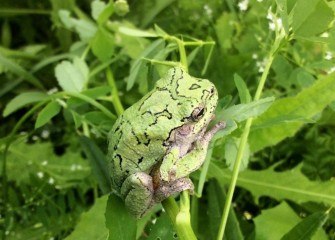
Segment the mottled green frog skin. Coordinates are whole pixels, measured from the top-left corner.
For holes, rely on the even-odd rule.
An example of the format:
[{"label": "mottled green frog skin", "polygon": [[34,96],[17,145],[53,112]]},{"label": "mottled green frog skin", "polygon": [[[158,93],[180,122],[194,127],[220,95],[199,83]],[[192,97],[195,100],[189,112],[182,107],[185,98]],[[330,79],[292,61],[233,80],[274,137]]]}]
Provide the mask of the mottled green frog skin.
[{"label": "mottled green frog skin", "polygon": [[193,77],[189,75],[181,68],[176,67],[169,70],[165,76],[158,80],[153,90],[148,93],[140,100],[129,108],[118,118],[109,135],[108,159],[110,164],[113,191],[124,199],[125,203],[131,214],[138,218],[143,216],[153,205],[160,202],[171,195],[188,189],[193,191],[193,184],[187,176],[192,172],[196,170],[203,164],[206,154],[209,141],[217,131],[224,127],[224,123],[220,122],[210,130],[206,132],[207,126],[214,117],[213,113],[216,107],[218,98],[216,88],[210,81]]}]

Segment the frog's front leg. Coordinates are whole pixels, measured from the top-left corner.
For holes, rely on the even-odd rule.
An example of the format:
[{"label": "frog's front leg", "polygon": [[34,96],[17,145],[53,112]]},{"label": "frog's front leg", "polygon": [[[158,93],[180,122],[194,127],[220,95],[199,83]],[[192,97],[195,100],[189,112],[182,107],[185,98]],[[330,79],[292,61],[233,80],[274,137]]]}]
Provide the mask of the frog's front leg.
[{"label": "frog's front leg", "polygon": [[151,176],[143,172],[137,172],[127,177],[122,185],[121,190],[121,194],[125,201],[125,204],[127,208],[132,215],[138,218],[142,217],[152,206],[154,204],[153,199],[154,192],[153,185],[153,181]]},{"label": "frog's front leg", "polygon": [[210,141],[217,132],[225,127],[225,122],[218,122],[213,128],[208,131],[198,140],[194,142],[191,150],[181,157],[179,157],[180,149],[179,151],[178,145],[174,146],[164,159],[160,169],[160,173],[162,180],[170,182],[176,179],[183,178],[187,176],[191,173],[198,169],[203,163],[206,157],[208,145]]}]

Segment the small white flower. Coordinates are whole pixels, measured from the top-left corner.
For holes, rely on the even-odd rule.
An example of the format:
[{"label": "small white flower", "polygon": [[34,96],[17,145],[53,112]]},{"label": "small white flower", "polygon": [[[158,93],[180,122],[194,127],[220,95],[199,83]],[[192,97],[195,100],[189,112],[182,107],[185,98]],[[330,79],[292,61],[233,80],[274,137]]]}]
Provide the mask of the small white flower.
[{"label": "small white flower", "polygon": [[57,92],[58,92],[58,88],[56,87],[55,87],[51,89],[46,93],[49,95],[51,95]]},{"label": "small white flower", "polygon": [[335,67],[332,67],[332,68],[328,70],[328,74],[330,74],[334,72],[335,72]]},{"label": "small white flower", "polygon": [[273,17],[274,19],[272,11],[272,7],[271,6],[268,10],[268,13],[266,18],[270,20],[271,21],[273,21]]},{"label": "small white flower", "polygon": [[332,52],[327,51],[325,57],[326,60],[330,60],[334,57],[333,56]]},{"label": "small white flower", "polygon": [[47,139],[50,135],[50,131],[46,130],[44,130],[41,132],[41,136],[43,139]]},{"label": "small white flower", "polygon": [[242,0],[242,1],[238,3],[238,8],[239,6],[240,11],[246,11],[248,8],[249,0]]},{"label": "small white flower", "polygon": [[48,161],[47,163],[47,160],[45,160],[40,164],[43,166],[47,165]]},{"label": "small white flower", "polygon": [[76,169],[76,165],[74,164],[72,164],[70,168],[71,171],[75,171]]},{"label": "small white flower", "polygon": [[35,135],[33,135],[32,138],[33,141],[35,141],[39,140],[39,137]]},{"label": "small white flower", "polygon": [[329,37],[329,33],[327,32],[325,32],[321,34],[321,37],[328,38]]},{"label": "small white flower", "polygon": [[273,31],[277,30],[276,29],[276,24],[277,26],[277,27],[279,31],[282,27],[282,22],[281,18],[277,18],[276,21],[276,23],[273,21],[271,22],[270,20],[269,25],[269,29]]},{"label": "small white flower", "polygon": [[252,59],[258,59],[258,57],[257,53],[253,53],[252,55]]},{"label": "small white flower", "polygon": [[282,29],[283,25],[282,24],[282,19],[278,17],[277,18],[273,12],[272,13],[272,8],[271,6],[268,10],[268,13],[266,18],[269,20],[269,29],[273,31],[275,31],[277,26],[278,31],[279,30]]},{"label": "small white flower", "polygon": [[44,173],[42,172],[38,172],[37,174],[38,178],[43,178],[44,177]]},{"label": "small white flower", "polygon": [[213,11],[206,3],[204,6],[204,10],[207,16],[211,18],[212,16]]},{"label": "small white flower", "polygon": [[258,61],[257,60],[256,65],[258,68],[258,72],[260,73],[264,72],[265,66],[268,60],[266,57],[265,59],[262,60],[264,61]]},{"label": "small white flower", "polygon": [[55,181],[51,176],[48,181],[49,184],[52,185],[56,182]]}]

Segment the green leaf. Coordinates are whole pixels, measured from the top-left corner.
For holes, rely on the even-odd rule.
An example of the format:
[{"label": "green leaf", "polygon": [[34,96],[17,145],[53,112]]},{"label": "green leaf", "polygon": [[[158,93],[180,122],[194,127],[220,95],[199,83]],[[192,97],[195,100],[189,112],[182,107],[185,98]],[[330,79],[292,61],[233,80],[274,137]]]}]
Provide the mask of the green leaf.
[{"label": "green leaf", "polygon": [[[280,99],[275,101],[266,112],[257,118],[252,124],[260,125],[272,119],[279,118],[284,115],[300,117],[302,119],[311,119],[316,114],[320,112],[330,103],[335,100],[335,73],[334,73],[318,79],[311,87],[303,89],[300,93],[295,96]],[[293,136],[303,125],[306,121],[297,122],[297,121],[286,122],[288,121],[265,128],[261,128],[251,129],[249,140],[250,147],[252,152],[258,151],[268,146],[274,145],[287,137]]]},{"label": "green leaf", "polygon": [[285,114],[274,117],[266,120],[259,124],[253,124],[251,128],[252,130],[262,128],[268,128],[281,125],[281,124],[286,123],[315,123],[315,120],[306,118],[296,115],[293,113],[289,114]]},{"label": "green leaf", "polygon": [[261,214],[254,219],[255,224],[256,228],[255,233],[256,231],[256,239],[258,240],[279,239],[296,224],[298,223],[300,219],[285,201],[273,208],[261,211]]},{"label": "green leaf", "polygon": [[167,214],[166,213],[162,213],[152,227],[148,238],[146,239],[149,240],[165,239],[168,240],[176,240],[176,231],[175,231],[171,221]]},{"label": "green leaf", "polygon": [[315,212],[301,221],[291,230],[280,239],[285,240],[300,240],[311,239],[314,235],[318,229],[320,229],[327,220],[328,218],[328,213],[324,212]]},{"label": "green leaf", "polygon": [[275,77],[276,84],[285,88],[286,89],[290,89],[293,83],[294,85],[296,81],[296,79],[292,80],[292,78],[290,78],[291,74],[292,74],[293,68],[291,64],[287,59],[280,55],[277,55],[274,60],[271,66],[271,68],[275,73],[276,76]]},{"label": "green leaf", "polygon": [[119,32],[128,36],[137,37],[157,37],[159,36],[155,33],[150,31],[145,31],[134,28],[127,27],[123,26],[122,26],[118,28],[118,30]]},{"label": "green leaf", "polygon": [[31,184],[31,176],[37,176],[48,185],[55,185],[59,190],[71,187],[78,187],[78,185],[84,184],[91,175],[91,170],[88,165],[87,160],[82,157],[79,151],[72,147],[73,151],[68,149],[60,156],[55,155],[54,151],[54,147],[51,142],[52,141],[47,142],[30,144],[26,143],[26,138],[17,140],[10,146],[9,150],[7,166],[7,176],[9,180],[14,182],[18,185],[27,184]]},{"label": "green leaf", "polygon": [[217,119],[226,119],[224,120],[232,119],[238,122],[240,122],[252,117],[255,117],[260,115],[268,109],[274,100],[274,98],[272,97],[268,97],[263,99],[262,99],[245,104],[241,104],[232,106],[224,110],[220,111],[217,115]]},{"label": "green leaf", "polygon": [[52,101],[46,105],[40,112],[37,117],[37,119],[35,123],[35,129],[40,127],[44,125],[48,122],[61,111],[61,107],[56,101]]},{"label": "green leaf", "polygon": [[300,37],[298,36],[306,37],[313,36],[317,34],[324,32],[329,26],[331,22],[334,18],[334,12],[327,4],[324,0],[298,0],[295,6],[292,11],[292,29],[295,36]]},{"label": "green leaf", "polygon": [[114,4],[112,0],[109,1],[109,2],[103,10],[99,15],[98,20],[97,18],[97,22],[100,26],[101,25],[107,22],[109,18],[113,13],[114,9]]},{"label": "green leaf", "polygon": [[20,77],[21,77],[25,78],[23,79],[30,83],[34,86],[40,89],[44,89],[43,85],[41,84],[39,79],[38,79],[30,73],[28,72],[22,67],[21,66],[10,59],[4,56],[0,53],[0,66],[3,67],[4,67],[16,75]]},{"label": "green leaf", "polygon": [[234,74],[234,81],[236,86],[238,90],[241,103],[247,103],[251,102],[251,96],[246,84],[245,83],[243,79],[237,74]]},{"label": "green leaf", "polygon": [[89,41],[94,35],[97,29],[96,25],[94,25],[91,21],[84,19],[79,19],[72,18],[70,12],[66,10],[59,10],[58,14],[62,22],[67,28],[72,29],[74,28],[79,35],[82,41]]},{"label": "green leaf", "polygon": [[315,79],[312,74],[311,74],[306,71],[302,70],[298,72],[297,76],[297,80],[299,84],[302,88],[306,88],[312,86],[314,82],[315,84]]},{"label": "green leaf", "polygon": [[216,21],[216,23],[214,27],[215,29],[216,34],[218,38],[218,43],[222,50],[230,49],[232,45],[233,34],[234,32],[234,26],[230,23],[235,20],[233,14],[230,14],[226,12],[224,12]]},{"label": "green leaf", "polygon": [[145,13],[143,16],[140,26],[141,28],[145,28],[154,18],[166,8],[170,5],[177,0],[161,0],[152,5],[151,6],[151,7],[146,9]]},{"label": "green leaf", "polygon": [[[200,226],[199,228],[205,228],[209,230],[208,234],[212,237],[208,237],[205,239],[216,239],[216,235],[219,229],[219,225],[221,222],[221,218],[223,210],[223,204],[226,198],[226,194],[224,190],[224,185],[220,186],[217,180],[213,179],[209,181],[207,190],[208,192],[208,211],[206,215],[208,216],[208,224],[206,224],[202,227]],[[240,240],[244,239],[241,230],[240,225],[235,213],[235,211],[232,207],[229,212],[227,224],[226,226],[225,237],[224,239],[229,240]]]},{"label": "green leaf", "polygon": [[[65,240],[92,239],[107,239],[108,235],[108,230],[105,225],[105,219],[104,214],[106,210],[108,196],[104,196],[97,199],[93,206],[89,211],[82,214],[79,221],[74,230]],[[134,239],[136,238],[131,238]]]},{"label": "green leaf", "polygon": [[102,125],[107,122],[108,123],[113,123],[109,117],[108,117],[103,113],[99,111],[92,111],[84,114],[84,118],[90,122],[97,125]]},{"label": "green leaf", "polygon": [[96,20],[97,20],[99,16],[105,8],[106,7],[106,3],[102,1],[98,0],[95,0],[91,2],[91,15],[95,21]]},{"label": "green leaf", "polygon": [[[233,170],[237,154],[240,143],[240,138],[235,138],[229,137],[231,138],[228,138],[225,144],[225,155],[226,163],[228,167],[231,171]],[[241,165],[239,170],[242,171],[246,169],[248,165],[250,153],[249,145],[247,144],[243,153],[242,159],[241,161]]]},{"label": "green leaf", "polygon": [[97,181],[99,185],[99,186],[104,194],[111,192],[111,181],[109,173],[109,169],[105,155],[95,143],[90,139],[86,137],[82,136],[81,138],[80,136],[80,142],[85,153],[88,157],[92,170],[92,172]]},{"label": "green leaf", "polygon": [[144,64],[143,62],[143,58],[150,58],[156,54],[158,52],[164,48],[165,44],[163,39],[158,39],[150,44],[141,54],[138,58],[138,59],[134,61],[131,67],[129,77],[127,81],[127,91],[128,91],[132,88],[134,84],[138,79],[140,74],[143,73]]},{"label": "green leaf", "polygon": [[[81,94],[82,94],[89,97],[93,99],[97,99],[97,98],[105,96],[106,94],[110,92],[110,90],[111,90],[109,86],[99,86],[101,87],[90,88],[81,92]],[[75,97],[71,97],[67,102],[68,106],[72,107],[76,107],[83,104],[86,104],[87,102],[81,99]]]},{"label": "green leaf", "polygon": [[97,56],[100,61],[104,62],[111,58],[114,52],[114,39],[113,35],[102,27],[99,27],[92,40],[90,44],[91,44],[92,50],[95,56]]},{"label": "green leaf", "polygon": [[281,19],[282,19],[282,23],[284,28],[287,35],[289,34],[289,19],[287,7],[287,0],[276,0],[277,8],[277,10],[279,14]]},{"label": "green leaf", "polygon": [[[300,165],[292,170],[281,172],[277,172],[272,168],[260,171],[246,170],[240,173],[238,178],[237,185],[245,188],[252,192],[255,197],[268,196],[278,200],[287,199],[300,203],[309,201],[322,202],[327,204],[334,205],[335,201],[335,181],[321,182],[311,181],[300,172],[301,167]],[[211,163],[209,171],[209,174],[216,177],[220,182],[228,183],[231,178],[231,172],[227,169],[224,170],[219,168],[215,163]]]},{"label": "green leaf", "polygon": [[106,222],[106,226],[109,231],[109,236],[108,240],[121,240],[136,239],[136,219],[130,216],[123,202],[120,198],[113,194],[111,194],[108,199],[108,201],[105,213]]},{"label": "green leaf", "polygon": [[38,92],[26,92],[17,96],[10,101],[6,106],[4,110],[3,115],[5,117],[9,115],[23,107],[30,104],[35,102],[39,102],[44,100],[48,98],[48,95],[44,94],[46,93]]},{"label": "green leaf", "polygon": [[69,92],[81,92],[86,86],[86,85],[88,78],[88,68],[85,62],[79,58],[75,58],[73,62],[74,63],[72,63],[68,61],[63,61],[56,66],[55,70],[55,74],[58,82],[62,89]]},{"label": "green leaf", "polygon": [[114,8],[113,3],[113,1],[109,1],[108,5],[104,2],[99,0],[95,0],[91,3],[91,7],[92,11],[91,14],[93,18],[94,19],[98,21],[96,22],[100,25],[104,24],[113,13]]}]

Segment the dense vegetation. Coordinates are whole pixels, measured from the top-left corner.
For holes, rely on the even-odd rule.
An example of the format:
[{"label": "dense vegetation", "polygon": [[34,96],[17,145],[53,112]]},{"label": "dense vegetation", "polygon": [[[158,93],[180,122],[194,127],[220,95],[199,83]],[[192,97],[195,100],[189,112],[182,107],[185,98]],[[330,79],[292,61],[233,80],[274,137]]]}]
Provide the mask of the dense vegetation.
[{"label": "dense vegetation", "polygon": [[[1,44],[0,49],[0,159],[1,189],[0,232],[2,239],[193,239],[222,239],[223,232],[226,239],[335,239],[335,131],[335,31],[334,20],[335,2],[326,0],[247,0],[231,1],[180,0],[102,1],[49,0],[19,1],[1,0],[0,9]],[[118,115],[151,89],[156,80],[168,69],[167,65],[182,64],[192,76],[210,79],[217,87],[220,99],[215,121],[225,120],[228,126],[212,142],[205,165],[192,175],[196,193],[190,197],[186,191],[175,200],[169,199],[163,203],[165,211],[159,205],[141,220],[136,220],[129,216],[120,199],[110,194],[110,179],[105,157],[107,149],[107,135]]]}]

